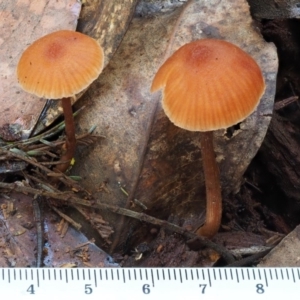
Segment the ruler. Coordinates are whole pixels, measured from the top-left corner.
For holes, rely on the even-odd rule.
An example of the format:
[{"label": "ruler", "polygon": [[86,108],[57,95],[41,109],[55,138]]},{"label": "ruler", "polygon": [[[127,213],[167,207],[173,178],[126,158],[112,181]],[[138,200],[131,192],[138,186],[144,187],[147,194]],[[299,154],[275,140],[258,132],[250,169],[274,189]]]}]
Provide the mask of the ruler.
[{"label": "ruler", "polygon": [[128,299],[132,300],[139,299],[188,299],[231,299],[279,299],[283,300],[300,299],[300,269],[296,268],[76,268],[72,269],[56,268],[42,268],[38,269],[22,268],[1,268],[0,273],[0,289],[1,299],[11,299],[15,296],[19,299],[52,299],[80,299]]}]

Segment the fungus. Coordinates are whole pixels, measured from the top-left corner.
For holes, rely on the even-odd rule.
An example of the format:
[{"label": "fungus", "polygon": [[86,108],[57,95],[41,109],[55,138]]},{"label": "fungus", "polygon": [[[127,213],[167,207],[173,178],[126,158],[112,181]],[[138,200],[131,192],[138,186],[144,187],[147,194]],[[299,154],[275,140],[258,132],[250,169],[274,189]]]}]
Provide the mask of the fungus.
[{"label": "fungus", "polygon": [[63,173],[69,167],[70,161],[74,155],[76,144],[74,119],[73,118],[71,99],[77,94],[89,86],[99,75],[103,68],[104,56],[103,51],[97,41],[82,33],[66,30],[63,30],[51,33],[37,40],[28,47],[23,53],[19,61],[17,68],[17,74],[18,80],[22,88],[26,91],[40,97],[50,99],[61,99],[65,119],[66,149],[61,158],[62,163],[55,168]]},{"label": "fungus", "polygon": [[219,170],[215,157],[213,146],[213,130],[224,129],[240,122],[250,115],[256,108],[265,89],[264,81],[261,70],[253,58],[238,47],[228,42],[214,39],[204,39],[191,42],[181,47],[160,67],[153,80],[151,90],[153,92],[159,89],[163,89],[162,106],[170,121],[177,126],[187,130],[200,132],[201,151],[206,188],[206,219],[204,225],[197,230],[197,234],[202,236],[211,237],[216,234],[220,227],[222,212],[222,203]]}]

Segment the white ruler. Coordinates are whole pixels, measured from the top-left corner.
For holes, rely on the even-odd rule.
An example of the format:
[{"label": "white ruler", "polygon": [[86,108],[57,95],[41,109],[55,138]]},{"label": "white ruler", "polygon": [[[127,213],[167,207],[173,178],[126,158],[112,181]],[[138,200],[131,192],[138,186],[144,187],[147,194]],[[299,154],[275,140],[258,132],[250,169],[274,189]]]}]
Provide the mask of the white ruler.
[{"label": "white ruler", "polygon": [[300,269],[296,268],[180,268],[93,268],[62,269],[56,268],[43,269],[1,268],[0,273],[0,291],[1,299],[52,299],[56,300],[63,299],[103,299],[107,300],[114,299],[162,299],[166,300],[181,299],[220,299],[224,300],[245,299],[278,299],[283,300],[300,299]]}]

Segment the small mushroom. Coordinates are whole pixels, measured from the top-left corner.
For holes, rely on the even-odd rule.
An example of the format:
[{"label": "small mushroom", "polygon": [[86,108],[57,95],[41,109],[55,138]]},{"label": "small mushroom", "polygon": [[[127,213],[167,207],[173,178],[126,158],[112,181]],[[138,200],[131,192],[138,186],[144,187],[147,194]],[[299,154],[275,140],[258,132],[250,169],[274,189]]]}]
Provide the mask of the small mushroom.
[{"label": "small mushroom", "polygon": [[75,128],[72,109],[71,98],[89,86],[99,75],[103,71],[104,55],[101,46],[93,39],[88,36],[81,33],[67,30],[62,30],[51,33],[37,40],[28,47],[23,53],[19,61],[17,68],[17,74],[18,80],[22,88],[26,91],[40,97],[50,99],[61,99],[65,121],[66,143],[66,149],[60,160],[67,162],[57,165],[56,169],[63,172],[69,167],[70,161],[74,155],[76,145]]},{"label": "small mushroom", "polygon": [[211,237],[216,234],[220,227],[222,212],[222,203],[219,170],[215,157],[213,146],[213,130],[224,129],[242,121],[255,110],[265,89],[265,85],[262,73],[258,65],[252,57],[238,47],[228,42],[214,39],[195,40],[181,47],[160,67],[153,80],[151,90],[153,92],[159,89],[163,89],[162,106],[169,119],[177,126],[187,130],[200,132],[201,149],[206,188],[206,220],[203,226],[197,230],[197,234],[202,236]]}]

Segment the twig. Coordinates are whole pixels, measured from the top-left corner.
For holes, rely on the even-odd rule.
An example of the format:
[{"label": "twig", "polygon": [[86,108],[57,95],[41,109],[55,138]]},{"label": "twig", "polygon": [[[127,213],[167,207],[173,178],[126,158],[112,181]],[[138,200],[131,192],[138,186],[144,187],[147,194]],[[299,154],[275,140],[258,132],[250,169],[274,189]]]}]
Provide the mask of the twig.
[{"label": "twig", "polygon": [[69,251],[75,252],[79,250],[79,249],[89,245],[92,244],[96,243],[95,242],[95,240],[93,239],[90,241],[88,241],[84,243],[80,244],[73,249]]},{"label": "twig", "polygon": [[82,225],[76,222],[72,219],[63,213],[55,207],[53,206],[51,206],[52,211],[53,210],[66,221],[72,225],[73,227],[79,231],[81,229]]},{"label": "twig", "polygon": [[[54,141],[49,144],[45,145],[44,143],[31,145],[27,147],[26,148],[26,154],[27,152],[30,156],[31,154],[31,152],[36,151],[41,153],[59,146],[63,145],[65,142],[65,140],[56,140],[58,141]],[[99,135],[94,135],[90,133],[84,133],[84,134],[77,136],[76,135],[76,139],[79,144],[88,145],[92,143],[95,139],[100,138],[105,138],[105,136]]]},{"label": "twig", "polygon": [[75,196],[71,192],[60,193],[56,193],[45,191],[39,190],[19,184],[15,183],[6,183],[0,182],[0,188],[33,194],[52,198],[67,201],[71,203],[88,207],[103,209],[122,215],[137,219],[141,221],[147,222],[152,224],[161,226],[174,232],[182,235],[190,239],[196,239],[200,241],[202,245],[210,248],[220,253],[227,263],[231,263],[235,261],[233,256],[226,248],[211,241],[203,237],[197,235],[169,222],[152,217],[145,214],[136,212],[126,209],[106,204],[87,201]]},{"label": "twig", "polygon": [[107,221],[106,223],[98,214],[98,217],[94,217],[90,215],[81,207],[78,206],[80,205],[73,205],[73,206],[85,219],[89,221],[92,226],[99,234],[105,241],[107,244],[111,244],[111,242],[109,239],[110,235],[114,233],[114,232],[111,226],[107,225]]},{"label": "twig", "polygon": [[[26,174],[25,177],[30,179],[34,182],[38,183],[41,188],[47,191],[52,192],[61,192],[57,189],[52,185],[48,183],[47,183],[39,178],[28,174]],[[43,175],[37,172],[36,173],[37,175],[41,177]]]},{"label": "twig", "polygon": [[261,229],[260,227],[260,232],[264,234],[267,234],[272,237],[273,236],[278,236],[282,238],[286,236],[286,234],[281,233],[272,231],[262,227]]},{"label": "twig", "polygon": [[238,267],[249,266],[253,265],[256,261],[262,258],[269,253],[272,249],[272,248],[269,249],[256,254],[249,256],[245,258],[228,264],[226,267]]},{"label": "twig", "polygon": [[[40,164],[46,166],[51,165],[49,166],[54,165],[55,165],[63,163],[65,162],[63,162],[59,160],[59,161],[44,162],[40,162]],[[62,173],[55,173],[58,174],[60,177],[61,175],[60,174]],[[50,176],[49,173],[48,176]]]},{"label": "twig", "polygon": [[275,110],[279,110],[294,102],[296,102],[298,100],[298,96],[294,96],[287,98],[283,100],[279,101],[274,104],[274,108]]},{"label": "twig", "polygon": [[269,250],[274,247],[268,246],[250,246],[252,247],[243,248],[239,248],[231,250],[230,251],[235,257],[239,257],[253,255],[258,254],[264,251]]},{"label": "twig", "polygon": [[255,185],[246,179],[245,178],[245,183],[252,187],[253,188],[257,191],[261,193],[262,195],[263,192]]},{"label": "twig", "polygon": [[[12,149],[8,150],[1,148],[0,149],[0,154],[4,154],[8,156],[8,157],[12,157],[17,158],[26,162],[38,168],[43,171],[47,174],[50,173],[54,173],[50,169],[42,165],[33,158],[32,158],[28,156],[20,150],[18,149]],[[84,189],[81,188],[76,181],[73,180],[67,176],[63,173],[58,173],[62,175],[56,178],[67,186],[83,191]],[[15,150],[18,152],[13,152],[11,151]]]},{"label": "twig", "polygon": [[33,205],[34,216],[36,225],[37,237],[37,250],[36,267],[38,268],[42,267],[43,251],[43,247],[44,241],[43,236],[43,229],[41,213],[38,200],[39,196],[35,197],[34,196],[33,199],[32,203]]},{"label": "twig", "polygon": [[12,152],[13,149],[8,150],[1,148],[0,149],[0,153],[3,154],[7,155],[8,157],[12,157],[17,158],[26,162],[38,168],[47,173],[52,172],[49,168],[45,167],[39,163],[34,159],[26,155],[26,153],[22,154],[21,155],[22,151],[18,150],[18,153],[14,152]]}]

